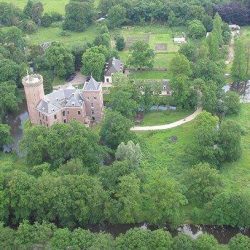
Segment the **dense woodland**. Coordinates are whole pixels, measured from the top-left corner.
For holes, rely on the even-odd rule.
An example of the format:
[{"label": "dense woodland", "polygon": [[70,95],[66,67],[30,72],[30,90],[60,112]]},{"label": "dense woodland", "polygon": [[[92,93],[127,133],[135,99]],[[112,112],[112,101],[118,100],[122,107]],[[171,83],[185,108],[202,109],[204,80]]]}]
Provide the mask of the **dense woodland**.
[{"label": "dense woodland", "polygon": [[[167,223],[174,228],[183,223],[183,211],[189,206],[193,207],[191,218],[193,222],[242,227],[250,227],[250,194],[238,191],[225,192],[219,171],[223,163],[237,161],[241,156],[242,149],[241,138],[246,132],[238,123],[226,117],[239,114],[241,108],[239,93],[230,91],[224,94],[226,46],[232,37],[227,23],[246,25],[250,23],[250,1],[242,1],[155,1],[139,0],[135,1],[101,0],[98,9],[94,8],[92,1],[83,1],[71,0],[66,7],[65,17],[57,13],[44,13],[42,3],[29,1],[22,11],[10,3],[0,3],[0,24],[5,27],[0,29],[0,122],[0,147],[11,142],[10,127],[6,124],[6,115],[17,110],[22,98],[21,78],[25,75],[28,67],[33,67],[34,71],[43,75],[46,94],[52,91],[52,82],[55,77],[66,79],[76,70],[80,70],[85,75],[93,74],[97,81],[102,79],[105,62],[124,48],[124,38],[118,34],[116,38],[116,49],[111,46],[110,30],[126,25],[142,24],[159,22],[169,26],[187,26],[189,42],[181,46],[179,51],[172,60],[169,69],[173,95],[169,98],[159,97],[160,87],[156,84],[135,81],[121,74],[114,75],[114,85],[106,99],[106,112],[104,121],[99,128],[87,128],[76,122],[55,125],[50,128],[26,124],[23,138],[20,144],[20,148],[25,157],[25,166],[21,168],[17,166],[7,167],[0,173],[0,239],[0,249],[30,249],[36,244],[54,249],[218,249],[218,243],[213,237],[205,234],[194,241],[187,236],[181,234],[175,237],[162,230],[153,231],[137,229],[133,229],[115,239],[111,235],[102,233],[97,234],[84,230],[88,225],[105,223],[120,224],[145,222],[162,227]],[[144,143],[138,135],[130,130],[134,123],[134,117],[138,111],[148,112],[151,106],[160,104],[170,104],[181,108],[193,110],[203,106],[203,111],[194,122],[194,137],[187,146],[185,157],[187,166],[177,178],[172,177],[167,170],[150,168],[150,162],[145,156]],[[55,41],[46,48],[42,46],[28,44],[24,34],[35,32],[40,26],[47,27],[54,22],[62,22],[63,30],[83,31],[98,18],[106,15],[107,19],[105,23],[99,26],[96,38],[92,43],[84,43],[80,46],[69,48]],[[238,38],[235,45],[235,55],[231,72],[233,84],[238,92],[243,91],[250,76],[250,49]],[[137,42],[131,48],[131,55],[127,63],[129,67],[137,69],[151,68],[154,60],[154,53],[147,43]],[[250,249],[250,241],[246,236],[238,235],[229,242],[228,249]],[[205,38],[207,32],[211,33]]]}]

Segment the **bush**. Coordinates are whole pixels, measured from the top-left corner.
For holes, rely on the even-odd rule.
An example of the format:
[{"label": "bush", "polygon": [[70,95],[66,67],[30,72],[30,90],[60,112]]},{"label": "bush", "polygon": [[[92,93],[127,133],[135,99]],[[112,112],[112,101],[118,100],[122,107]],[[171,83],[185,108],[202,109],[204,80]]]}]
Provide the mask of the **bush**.
[{"label": "bush", "polygon": [[63,16],[59,13],[55,12],[51,12],[50,15],[52,19],[52,22],[58,22],[63,20]]},{"label": "bush", "polygon": [[25,19],[27,20],[25,20],[21,23],[20,28],[25,32],[29,34],[31,34],[37,31],[37,25],[31,20]]},{"label": "bush", "polygon": [[42,18],[41,21],[41,25],[44,27],[49,27],[52,23],[53,22],[52,18],[49,14],[45,13]]},{"label": "bush", "polygon": [[123,36],[118,36],[116,39],[116,48],[119,52],[120,51],[124,50],[126,43],[125,45],[125,40]]}]

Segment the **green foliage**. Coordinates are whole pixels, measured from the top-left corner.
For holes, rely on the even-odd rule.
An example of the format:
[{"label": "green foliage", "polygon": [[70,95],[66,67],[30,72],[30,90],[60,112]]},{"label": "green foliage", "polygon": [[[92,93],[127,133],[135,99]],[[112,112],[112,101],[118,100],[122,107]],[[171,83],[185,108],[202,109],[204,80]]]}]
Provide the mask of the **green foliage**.
[{"label": "green foliage", "polygon": [[147,177],[147,180],[143,186],[143,190],[144,200],[143,198],[144,205],[143,203],[146,218],[149,223],[161,225],[167,222],[173,225],[179,224],[180,212],[180,208],[185,205],[187,201],[185,197],[182,193],[181,187],[180,187],[179,183],[172,179],[167,174],[162,171],[157,171],[154,173],[150,171],[150,176]]},{"label": "green foliage", "polygon": [[190,22],[188,26],[188,32],[190,37],[196,39],[200,39],[206,35],[206,30],[204,26],[201,21],[197,20],[194,20]]},{"label": "green foliage", "polygon": [[116,149],[118,145],[122,142],[126,143],[130,140],[133,139],[134,135],[130,132],[130,128],[133,126],[132,122],[120,114],[119,112],[115,111],[109,111],[105,114],[105,118],[103,122],[102,127],[100,132],[101,140],[104,144],[113,149]]},{"label": "green foliage", "polygon": [[0,2],[0,21],[1,25],[8,26],[13,26],[17,25],[21,18],[22,12],[21,14],[21,10],[12,4],[10,3],[4,2]]},{"label": "green foliage", "polygon": [[53,167],[57,167],[61,164],[65,163],[69,160],[79,158],[82,162],[83,166],[87,168],[91,172],[95,172],[98,165],[101,159],[102,149],[98,144],[99,140],[98,136],[92,131],[76,121],[72,121],[71,123],[65,124],[56,124],[49,128],[38,126],[31,127],[25,130],[24,136],[21,145],[22,150],[27,153],[26,158],[29,165],[37,165],[42,163],[45,161],[51,163]]},{"label": "green foliage", "polygon": [[144,68],[153,68],[154,58],[154,52],[149,46],[147,43],[140,41],[138,41],[132,45],[130,49],[131,53],[131,55],[128,60],[128,64],[132,67],[140,70]]},{"label": "green foliage", "polygon": [[65,10],[65,19],[63,23],[63,29],[68,30],[80,32],[84,31],[92,22],[94,15],[93,1],[72,0],[66,5]]},{"label": "green foliage", "polygon": [[182,45],[179,50],[179,53],[183,55],[191,62],[195,62],[198,56],[197,46],[193,43],[188,42],[188,43]]},{"label": "green foliage", "polygon": [[45,13],[42,17],[41,21],[41,25],[44,27],[48,27],[52,24],[53,20],[51,16],[47,13]]},{"label": "green foliage", "polygon": [[[13,61],[9,59],[2,59],[4,60],[0,60],[0,82],[7,82],[9,81],[18,82],[20,74],[20,66],[16,63]],[[12,83],[8,84],[11,85],[11,84]]]},{"label": "green foliage", "polygon": [[126,45],[125,40],[123,36],[119,35],[115,40],[116,40],[116,49],[119,51],[125,50],[124,49]]},{"label": "green foliage", "polygon": [[142,159],[142,154],[141,149],[139,144],[134,144],[133,141],[128,141],[127,145],[123,142],[119,145],[116,151],[115,155],[116,159],[122,161],[127,160],[132,166],[137,167],[139,166]]},{"label": "green foliage", "polygon": [[218,171],[210,166],[209,164],[205,163],[201,163],[195,166],[194,166],[190,169],[189,169],[184,172],[183,183],[185,185],[186,189],[186,197],[187,197],[189,201],[193,202],[198,205],[201,206],[205,203],[212,200],[215,195],[221,190],[222,186],[222,181]]},{"label": "green foliage", "polygon": [[0,148],[2,151],[3,146],[7,144],[10,144],[12,142],[12,138],[10,134],[10,127],[6,124],[1,124],[0,122]]},{"label": "green foliage", "polygon": [[218,143],[221,150],[221,161],[224,162],[237,161],[240,157],[242,152],[241,143],[241,128],[239,124],[238,124],[234,121],[226,120],[228,121],[223,121],[220,126],[219,137],[219,141]]},{"label": "green foliage", "polygon": [[172,79],[176,77],[183,76],[187,76],[187,77],[191,75],[192,71],[191,70],[191,65],[189,61],[185,56],[181,54],[177,54],[172,60],[169,67],[169,71],[171,75]]},{"label": "green foliage", "polygon": [[74,70],[74,59],[70,51],[61,44],[59,43],[54,43],[46,50],[45,57],[45,58],[48,62],[50,69],[53,70],[55,76],[65,78],[71,74]]},{"label": "green foliage", "polygon": [[17,110],[18,108],[18,99],[16,95],[17,90],[16,88],[16,84],[13,82],[0,82],[0,121],[7,113],[8,112],[12,112]]},{"label": "green foliage", "polygon": [[194,248],[194,241],[190,236],[183,234],[178,234],[175,238],[174,236],[173,243],[173,249],[176,250],[193,250]]},{"label": "green foliage", "polygon": [[214,116],[213,116],[209,113],[205,111],[203,111],[197,118],[195,122],[194,129],[194,140],[193,145],[191,151],[192,149],[193,154],[197,160],[197,161],[206,162],[213,164],[217,164],[217,160],[218,150],[216,146],[216,142],[218,138],[218,131],[217,127],[219,122],[218,117]]},{"label": "green foliage", "polygon": [[250,201],[249,197],[245,194],[233,191],[231,192],[224,192],[215,196],[211,203],[207,204],[205,212],[209,222],[221,225],[242,226],[249,227],[250,223],[249,206],[250,206],[249,201]]},{"label": "green foliage", "polygon": [[112,28],[121,27],[121,26],[126,20],[126,10],[123,6],[119,5],[114,5],[116,6],[111,7],[108,12],[108,24],[110,28]]},{"label": "green foliage", "polygon": [[195,249],[200,250],[214,250],[218,248],[218,243],[216,239],[215,240],[214,236],[207,234],[203,234],[197,238],[194,245],[195,245]]},{"label": "green foliage", "polygon": [[250,249],[250,238],[247,236],[240,234],[238,234],[232,238],[231,239],[229,242],[229,249],[231,250],[235,250],[235,249],[239,250],[243,250]]},{"label": "green foliage", "polygon": [[92,75],[97,81],[101,81],[105,64],[105,58],[106,60],[104,53],[100,51],[101,49],[100,45],[99,47],[93,47],[89,49],[86,50],[82,57],[82,63],[83,65],[81,69],[81,72],[86,75]]}]

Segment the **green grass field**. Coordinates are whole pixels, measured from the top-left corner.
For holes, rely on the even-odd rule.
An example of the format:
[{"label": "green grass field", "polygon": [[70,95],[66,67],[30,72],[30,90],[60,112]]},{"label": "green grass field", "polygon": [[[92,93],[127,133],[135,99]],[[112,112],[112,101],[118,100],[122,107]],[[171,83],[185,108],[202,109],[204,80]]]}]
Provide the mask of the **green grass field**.
[{"label": "green grass field", "polygon": [[[167,168],[172,176],[178,177],[182,173],[184,169],[189,167],[186,158],[186,148],[192,143],[193,133],[193,122],[181,126],[173,129],[164,131],[144,132],[137,133],[141,142],[145,157],[146,157],[149,163],[147,167],[155,169],[156,168]],[[242,104],[242,109],[239,116],[226,118],[228,119],[232,119],[238,122],[242,127],[246,133],[242,138],[242,150],[243,148],[242,157],[236,162],[224,164],[220,170],[223,181],[225,185],[225,189],[232,190],[237,190],[250,193],[250,120],[250,104]],[[174,143],[169,139],[173,136],[177,136],[177,142]],[[149,121],[152,120],[149,113]]]},{"label": "green grass field", "polygon": [[[57,12],[61,14],[64,14],[65,12],[65,5],[70,1],[68,0],[40,0],[41,3],[42,1],[44,8],[44,12],[53,12],[53,11]],[[22,9],[26,5],[27,1],[28,0],[0,0],[2,2],[7,2],[12,3],[18,7]],[[98,6],[99,0],[94,0],[95,2],[95,6]]]},{"label": "green grass field", "polygon": [[172,111],[168,110],[170,111],[154,111],[150,112],[145,115],[141,125],[145,126],[158,125],[168,124],[179,120],[184,118],[191,114],[191,111],[181,111],[183,110],[177,111]]},{"label": "green grass field", "polygon": [[61,27],[57,27],[41,28],[35,33],[30,35],[27,35],[26,38],[29,43],[36,44],[40,44],[46,42],[51,42],[55,41],[60,42],[70,47],[79,44],[86,42],[92,42],[94,39],[97,33],[97,27],[93,25],[93,26],[89,27],[85,32],[73,32],[67,31],[68,36],[62,36],[61,34],[62,30]]}]

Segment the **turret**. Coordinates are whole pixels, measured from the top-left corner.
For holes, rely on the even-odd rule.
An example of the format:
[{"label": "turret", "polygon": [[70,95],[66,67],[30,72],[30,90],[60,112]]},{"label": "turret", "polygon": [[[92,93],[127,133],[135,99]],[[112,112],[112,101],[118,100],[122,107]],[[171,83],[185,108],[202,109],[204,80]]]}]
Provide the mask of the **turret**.
[{"label": "turret", "polygon": [[22,83],[24,87],[27,104],[30,120],[32,124],[39,124],[39,113],[36,108],[39,103],[44,97],[43,78],[41,75],[37,74],[31,74],[33,75],[29,75],[25,76],[22,80]]}]

